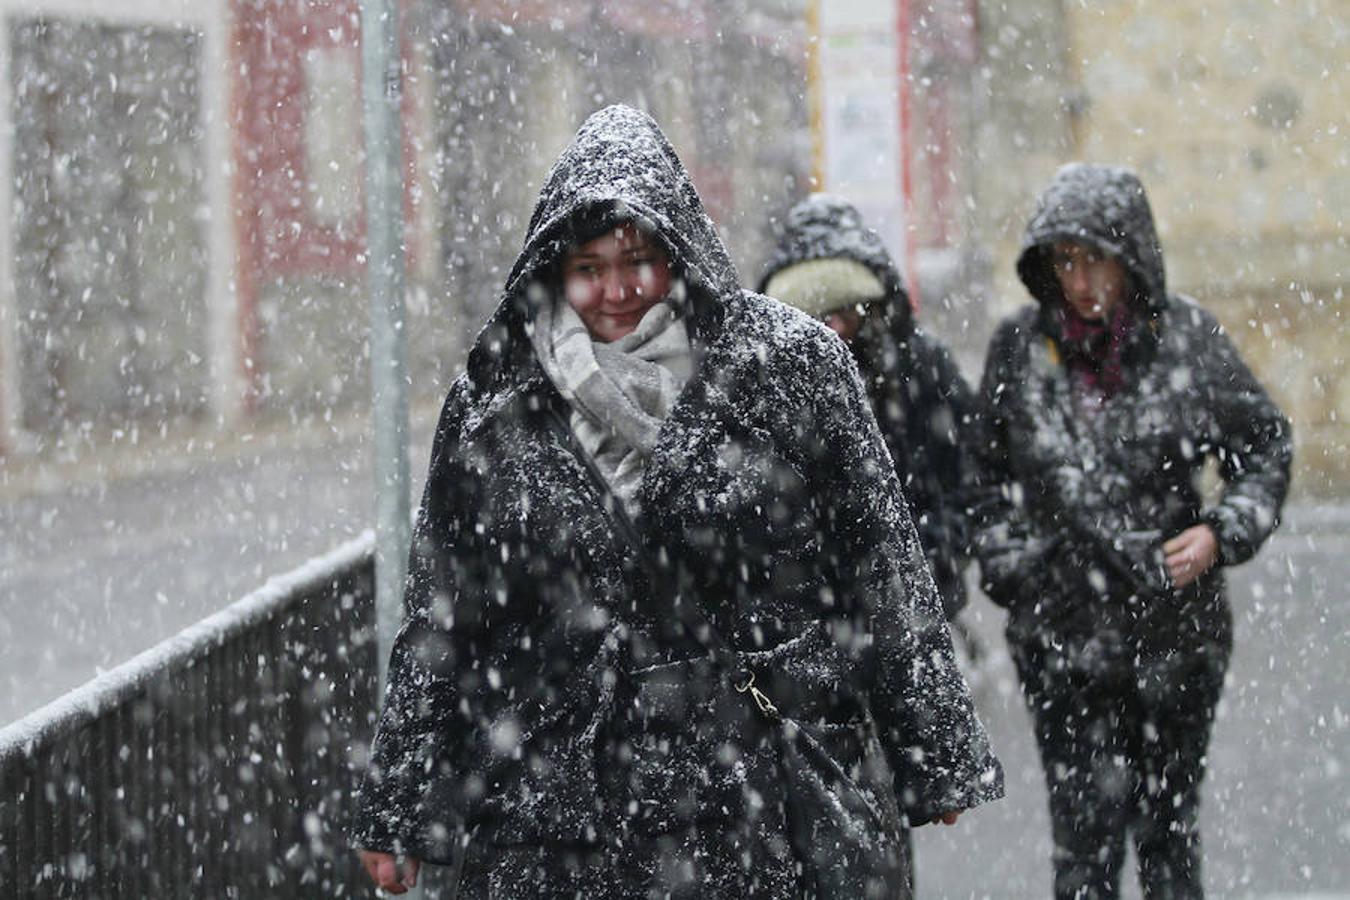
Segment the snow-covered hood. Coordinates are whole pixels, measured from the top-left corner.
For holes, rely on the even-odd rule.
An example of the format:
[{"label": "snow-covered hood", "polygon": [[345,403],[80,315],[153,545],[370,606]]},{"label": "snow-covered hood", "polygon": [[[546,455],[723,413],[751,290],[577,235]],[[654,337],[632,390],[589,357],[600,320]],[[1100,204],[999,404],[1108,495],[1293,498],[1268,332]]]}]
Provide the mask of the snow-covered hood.
[{"label": "snow-covered hood", "polygon": [[1142,182],[1134,172],[1124,167],[1074,163],[1061,167],[1041,196],[1026,229],[1017,266],[1019,277],[1044,309],[1058,308],[1062,295],[1051,265],[1050,250],[1055,241],[1067,240],[1088,244],[1117,258],[1128,268],[1154,316],[1160,315],[1167,302],[1163,258],[1150,206]]},{"label": "snow-covered hood", "polygon": [[862,264],[875,274],[884,286],[893,317],[906,322],[912,313],[901,273],[879,235],[865,224],[860,212],[849,202],[836,196],[816,193],[801,201],[789,211],[778,242],[757,289],[762,292],[776,273],[790,266],[810,260],[833,258],[846,258]]},{"label": "snow-covered hood", "polygon": [[519,289],[532,273],[557,258],[572,239],[569,224],[582,212],[608,213],[615,222],[632,219],[661,235],[681,263],[686,278],[718,296],[740,289],[737,272],[684,167],[656,122],[649,115],[625,105],[612,105],[590,115],[554,165],[546,179],[528,226],[524,247],[505,285],[508,293]]},{"label": "snow-covered hood", "polygon": [[492,381],[491,375],[519,361],[518,353],[532,353],[522,325],[533,317],[527,287],[550,268],[573,243],[590,239],[617,222],[634,221],[651,231],[665,244],[705,319],[717,318],[715,309],[740,288],[737,271],[680,160],[655,121],[648,114],[624,105],[612,105],[589,116],[547,175],[528,225],[524,245],[506,281],[498,307],[476,341],[467,365],[471,377],[480,384]]}]

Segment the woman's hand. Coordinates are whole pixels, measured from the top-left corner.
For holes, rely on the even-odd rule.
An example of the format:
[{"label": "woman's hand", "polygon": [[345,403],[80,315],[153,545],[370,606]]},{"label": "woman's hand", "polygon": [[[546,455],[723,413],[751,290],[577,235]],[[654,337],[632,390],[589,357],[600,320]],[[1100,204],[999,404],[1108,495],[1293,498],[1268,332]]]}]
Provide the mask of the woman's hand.
[{"label": "woman's hand", "polygon": [[1162,545],[1166,566],[1170,577],[1176,588],[1184,588],[1213,567],[1218,557],[1218,540],[1211,526],[1202,524],[1187,529]]},{"label": "woman's hand", "polygon": [[931,819],[931,824],[936,824],[940,823],[948,826],[955,825],[962,811],[949,811],[938,814]]},{"label": "woman's hand", "polygon": [[392,894],[403,894],[410,888],[415,886],[420,863],[418,859],[411,857],[403,857],[401,874],[399,870],[398,858],[393,854],[376,851],[360,850],[359,856],[365,870],[378,887]]}]

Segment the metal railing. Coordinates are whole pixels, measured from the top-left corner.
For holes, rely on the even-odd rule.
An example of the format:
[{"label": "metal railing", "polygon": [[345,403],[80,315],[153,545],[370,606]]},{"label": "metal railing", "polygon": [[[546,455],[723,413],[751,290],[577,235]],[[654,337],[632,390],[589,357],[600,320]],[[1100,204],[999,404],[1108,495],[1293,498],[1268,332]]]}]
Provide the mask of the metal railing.
[{"label": "metal railing", "polygon": [[7,898],[209,897],[213,898],[340,897],[363,893],[365,879],[343,833],[364,755],[363,746],[373,727],[377,670],[373,606],[373,537],[368,534],[267,584],[255,593],[0,731],[0,896]]}]

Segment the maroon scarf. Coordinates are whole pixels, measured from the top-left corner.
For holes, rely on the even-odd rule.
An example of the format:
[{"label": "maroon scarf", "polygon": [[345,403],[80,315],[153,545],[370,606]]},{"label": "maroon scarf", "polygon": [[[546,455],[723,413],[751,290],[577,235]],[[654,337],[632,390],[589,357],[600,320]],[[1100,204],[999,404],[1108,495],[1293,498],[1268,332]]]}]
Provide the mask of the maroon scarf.
[{"label": "maroon scarf", "polygon": [[1125,383],[1122,359],[1127,340],[1136,322],[1136,316],[1130,301],[1118,302],[1107,320],[1093,320],[1082,318],[1065,303],[1060,309],[1060,323],[1061,343],[1067,366],[1077,386],[1081,387],[1086,395],[1104,400],[1112,397],[1122,389]]}]

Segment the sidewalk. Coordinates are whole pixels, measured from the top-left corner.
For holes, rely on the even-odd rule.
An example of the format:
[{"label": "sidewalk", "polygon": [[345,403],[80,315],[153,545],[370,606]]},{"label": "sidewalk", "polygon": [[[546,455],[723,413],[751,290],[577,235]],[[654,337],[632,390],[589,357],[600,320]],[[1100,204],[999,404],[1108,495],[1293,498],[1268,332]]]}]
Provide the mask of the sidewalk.
[{"label": "sidewalk", "polygon": [[[252,458],[277,452],[311,451],[336,444],[349,444],[369,438],[371,419],[369,408],[305,417],[297,421],[259,416],[228,429],[209,422],[184,422],[162,435],[150,430],[116,429],[97,435],[63,437],[64,446],[36,455],[0,455],[0,506],[26,496],[63,494],[77,487],[155,475],[172,475],[228,463],[243,465]],[[416,404],[410,413],[414,443],[430,434],[439,411],[439,399]]]}]

